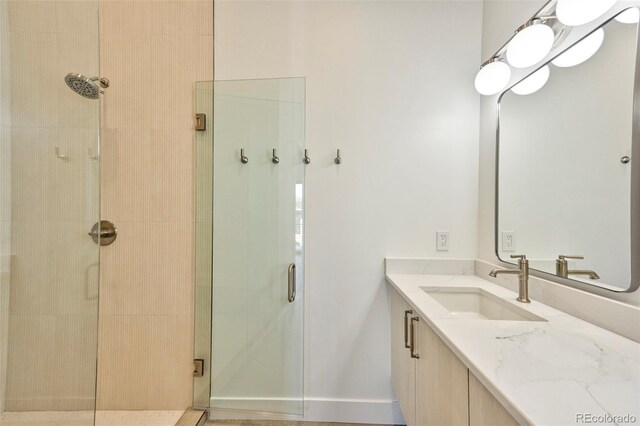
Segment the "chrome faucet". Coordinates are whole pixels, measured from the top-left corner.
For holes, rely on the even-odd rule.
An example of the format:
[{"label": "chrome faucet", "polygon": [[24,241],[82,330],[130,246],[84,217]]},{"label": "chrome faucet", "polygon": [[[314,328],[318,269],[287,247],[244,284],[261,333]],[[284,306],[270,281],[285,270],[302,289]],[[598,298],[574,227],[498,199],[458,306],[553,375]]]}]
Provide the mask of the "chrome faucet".
[{"label": "chrome faucet", "polygon": [[569,270],[568,261],[565,259],[577,259],[581,260],[585,258],[582,256],[577,256],[559,255],[556,261],[556,275],[563,278],[569,278],[570,275],[584,275],[588,276],[591,280],[596,280],[600,278],[596,272],[592,270]]},{"label": "chrome faucet", "polygon": [[531,303],[528,294],[529,265],[525,255],[512,255],[509,257],[518,259],[518,269],[494,269],[489,274],[490,276],[495,277],[499,274],[518,274],[519,280],[519,294],[516,300],[523,303]]}]

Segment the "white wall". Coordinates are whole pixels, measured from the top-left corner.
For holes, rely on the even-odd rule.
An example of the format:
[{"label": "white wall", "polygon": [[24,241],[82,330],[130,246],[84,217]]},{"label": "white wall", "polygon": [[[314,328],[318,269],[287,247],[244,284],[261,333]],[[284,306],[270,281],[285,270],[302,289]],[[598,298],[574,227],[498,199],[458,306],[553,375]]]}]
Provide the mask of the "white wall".
[{"label": "white wall", "polygon": [[[497,96],[482,97],[480,123],[480,157],[478,223],[478,258],[493,263],[500,263],[495,255],[494,238],[494,207],[496,111]],[[545,2],[544,0],[530,1],[503,1],[485,0],[483,16],[482,59],[490,57],[508,38],[517,27],[531,17]],[[549,299],[543,301],[562,309],[570,309],[573,315],[588,317],[590,321],[595,322],[603,326],[609,326],[607,322],[615,317],[615,303],[611,303],[611,310],[600,310],[600,312],[586,312],[586,307],[581,310],[580,306],[572,306],[570,300],[562,307],[553,303],[564,303],[555,291],[556,285],[548,282],[544,292]],[[628,303],[635,306],[640,306],[640,292],[625,294],[591,288],[591,291],[598,295]],[[549,57],[554,56],[555,52],[564,48],[580,37],[587,29],[574,29],[563,45],[554,48]],[[636,1],[623,2],[629,5],[640,3]],[[612,11],[621,9],[622,5],[617,5]],[[514,83],[518,75],[511,78]],[[598,21],[607,20],[606,16]],[[593,298],[601,299],[594,294]]]},{"label": "white wall", "polygon": [[[472,83],[479,63],[482,3],[477,1],[278,2],[216,2],[216,80],[305,76],[307,84],[307,144],[312,161],[307,168],[306,219],[307,240],[308,346],[307,419],[354,421],[399,421],[391,415],[391,401],[395,399],[390,384],[389,307],[383,272],[384,257],[476,257],[479,100]],[[435,252],[435,232],[448,229],[451,240],[450,252]],[[384,406],[390,417],[373,419],[367,409]],[[341,166],[332,163],[338,147],[344,159]]]}]

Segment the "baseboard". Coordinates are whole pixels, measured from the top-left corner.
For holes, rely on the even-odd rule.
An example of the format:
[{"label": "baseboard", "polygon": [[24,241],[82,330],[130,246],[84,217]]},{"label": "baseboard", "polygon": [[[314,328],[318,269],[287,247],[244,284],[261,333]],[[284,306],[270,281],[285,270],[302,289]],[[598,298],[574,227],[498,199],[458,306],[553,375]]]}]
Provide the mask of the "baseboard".
[{"label": "baseboard", "polygon": [[394,425],[405,424],[404,420],[397,401],[393,400],[362,400],[340,399],[309,398],[305,400],[306,405],[304,421],[332,422],[355,423],[382,424],[390,424]]},{"label": "baseboard", "polygon": [[[405,424],[397,400],[368,400],[313,398],[307,398],[304,402],[304,421],[350,423],[383,424]],[[266,409],[270,404],[279,405],[286,401],[269,398],[265,399],[231,399],[225,398],[223,402],[219,399],[211,399],[210,419],[261,419],[282,420],[295,418],[295,416],[288,416]],[[247,410],[233,410],[228,407],[243,407]],[[252,411],[253,407],[259,410]]]},{"label": "baseboard", "polygon": [[284,398],[242,398],[212,397],[210,401],[210,410],[209,415],[210,419],[221,420],[301,420],[303,412],[304,403],[303,399]]}]

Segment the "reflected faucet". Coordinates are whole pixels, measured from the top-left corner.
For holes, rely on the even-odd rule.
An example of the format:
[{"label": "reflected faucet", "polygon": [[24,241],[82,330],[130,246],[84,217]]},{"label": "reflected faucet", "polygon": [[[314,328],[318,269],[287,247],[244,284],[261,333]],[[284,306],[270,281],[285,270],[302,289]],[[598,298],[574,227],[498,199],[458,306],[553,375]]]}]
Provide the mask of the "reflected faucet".
[{"label": "reflected faucet", "polygon": [[518,274],[519,280],[519,294],[516,300],[522,303],[531,303],[528,294],[529,265],[525,255],[510,255],[512,259],[518,258],[518,269],[494,269],[488,274],[493,277],[497,277],[498,274]]},{"label": "reflected faucet", "polygon": [[576,259],[580,260],[584,259],[584,256],[579,256],[559,255],[556,261],[556,275],[563,278],[569,278],[570,275],[584,275],[588,276],[591,280],[596,280],[600,278],[596,272],[592,270],[569,270],[568,263],[567,259]]}]

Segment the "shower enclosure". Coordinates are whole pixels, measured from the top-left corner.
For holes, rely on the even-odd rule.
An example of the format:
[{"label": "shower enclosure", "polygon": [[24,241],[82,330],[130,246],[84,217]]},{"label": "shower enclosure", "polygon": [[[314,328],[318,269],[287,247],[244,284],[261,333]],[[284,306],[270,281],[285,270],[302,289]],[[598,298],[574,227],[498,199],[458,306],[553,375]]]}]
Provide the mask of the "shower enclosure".
[{"label": "shower enclosure", "polygon": [[304,388],[304,265],[305,85],[304,77],[278,79],[202,82],[196,88],[197,104],[204,109],[214,98],[214,129],[196,141],[197,231],[196,356],[201,356],[210,367],[203,378],[195,380],[196,405],[211,408],[210,418],[280,418],[297,417],[303,414]]},{"label": "shower enclosure", "polygon": [[[99,260],[99,247],[87,233],[99,219],[100,164],[99,159],[100,100],[79,96],[64,83],[67,73],[99,76],[98,1],[0,1],[0,425],[40,422],[44,424],[93,424],[95,407]],[[92,84],[86,84],[83,89],[90,90]]]}]

